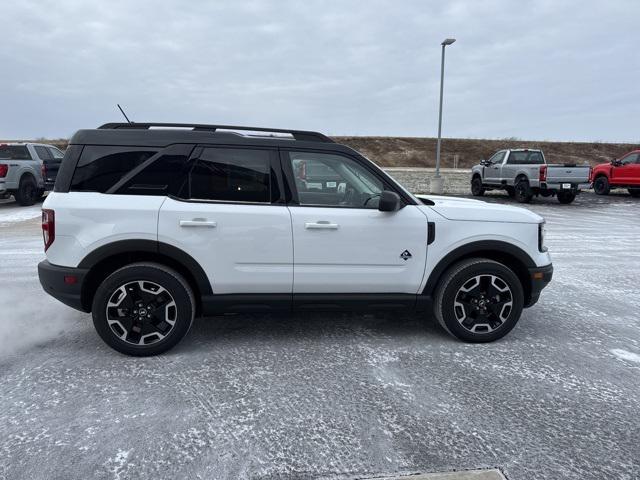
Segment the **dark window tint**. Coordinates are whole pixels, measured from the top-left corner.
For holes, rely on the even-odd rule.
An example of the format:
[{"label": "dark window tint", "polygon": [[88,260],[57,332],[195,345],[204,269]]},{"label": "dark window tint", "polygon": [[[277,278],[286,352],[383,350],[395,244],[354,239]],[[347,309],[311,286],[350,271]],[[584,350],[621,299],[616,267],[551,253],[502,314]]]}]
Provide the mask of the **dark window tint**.
[{"label": "dark window tint", "polygon": [[190,173],[187,191],[189,198],[194,199],[239,202],[257,202],[266,203],[270,202],[270,151],[264,150],[208,148],[202,153]]},{"label": "dark window tint", "polygon": [[157,152],[143,147],[119,147],[85,146],[72,178],[71,191],[94,191],[103,193],[113,186],[132,170],[140,165]]},{"label": "dark window tint", "polygon": [[627,156],[622,160],[622,164],[626,165],[628,164],[632,164],[636,163],[639,157],[639,154],[633,153]]},{"label": "dark window tint", "polygon": [[505,153],[504,151],[500,151],[495,154],[489,159],[489,162],[494,164],[498,164],[502,162],[504,158]]},{"label": "dark window tint", "polygon": [[48,148],[47,148],[43,146],[34,146],[34,147],[39,158],[44,161],[48,160],[52,160],[52,156]]},{"label": "dark window tint", "polygon": [[26,146],[22,145],[0,145],[0,159],[21,160],[31,160],[32,158]]},{"label": "dark window tint", "polygon": [[527,165],[536,164],[543,164],[544,162],[541,152],[531,151],[511,151],[510,155],[507,163],[516,165],[523,164],[529,164]]},{"label": "dark window tint", "polygon": [[150,164],[117,189],[117,194],[142,195],[178,195],[187,181],[188,165],[189,152],[183,154],[165,154],[154,160],[150,160]]}]

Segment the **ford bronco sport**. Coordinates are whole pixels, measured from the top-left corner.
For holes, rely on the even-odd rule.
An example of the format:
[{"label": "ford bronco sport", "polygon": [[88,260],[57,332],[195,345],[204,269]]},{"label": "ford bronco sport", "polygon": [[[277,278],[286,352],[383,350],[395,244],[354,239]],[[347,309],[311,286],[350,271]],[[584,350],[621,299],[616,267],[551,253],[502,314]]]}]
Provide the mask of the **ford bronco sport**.
[{"label": "ford bronco sport", "polygon": [[170,349],[185,336],[195,316],[229,312],[329,310],[416,310],[434,314],[447,331],[463,341],[484,342],[500,339],[516,325],[523,309],[534,304],[552,275],[551,259],[544,244],[544,219],[528,210],[471,200],[413,196],[377,166],[353,150],[315,132],[204,125],[122,123],[77,132],[70,141],[53,191],[43,205],[42,228],[47,259],[39,264],[39,277],[44,290],[70,307],[92,314],[96,331],[110,347],[130,355],[154,355]]}]

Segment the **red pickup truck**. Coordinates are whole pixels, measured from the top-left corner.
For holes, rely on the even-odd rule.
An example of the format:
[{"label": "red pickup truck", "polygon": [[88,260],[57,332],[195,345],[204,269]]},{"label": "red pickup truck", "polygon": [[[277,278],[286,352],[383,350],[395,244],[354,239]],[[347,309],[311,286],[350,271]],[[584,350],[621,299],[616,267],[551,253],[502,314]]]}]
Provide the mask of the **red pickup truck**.
[{"label": "red pickup truck", "polygon": [[611,188],[627,188],[632,197],[640,197],[640,150],[635,150],[628,153],[619,159],[614,160],[609,163],[597,165],[593,170],[593,187],[596,194],[601,195],[605,195],[609,194]]}]

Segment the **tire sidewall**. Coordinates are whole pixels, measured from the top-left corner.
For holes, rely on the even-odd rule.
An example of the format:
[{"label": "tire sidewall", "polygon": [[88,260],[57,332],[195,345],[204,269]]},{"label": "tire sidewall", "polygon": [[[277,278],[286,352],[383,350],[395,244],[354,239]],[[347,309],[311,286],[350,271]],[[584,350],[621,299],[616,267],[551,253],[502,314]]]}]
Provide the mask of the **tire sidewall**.
[{"label": "tire sidewall", "polygon": [[[511,269],[499,263],[491,261],[478,261],[463,268],[444,286],[438,306],[440,315],[446,329],[454,336],[465,341],[477,343],[490,342],[501,338],[512,330],[520,318],[524,305],[524,292],[519,279]],[[455,298],[459,289],[470,279],[478,274],[489,274],[496,275],[508,284],[513,296],[513,305],[508,318],[498,329],[488,333],[473,333],[463,327],[456,318],[454,310]],[[462,265],[458,264],[451,269],[456,270]]]},{"label": "tire sidewall", "polygon": [[[526,203],[530,202],[532,196],[530,190],[528,181],[524,180],[519,180],[514,187],[515,190],[514,195],[516,200],[520,203]],[[524,193],[520,192],[524,189]]]},{"label": "tire sidewall", "polygon": [[[16,199],[20,205],[25,206],[30,206],[36,203],[37,197],[37,192],[38,188],[36,182],[32,177],[27,175],[21,179],[19,185],[17,194]],[[31,195],[28,195],[30,191]]]},{"label": "tire sidewall", "polygon": [[484,192],[484,190],[482,186],[482,180],[478,177],[474,177],[471,182],[471,189],[472,195],[477,196],[482,196]]},{"label": "tire sidewall", "polygon": [[[116,350],[127,355],[142,356],[157,355],[170,349],[174,346],[184,337],[191,327],[195,312],[195,307],[192,294],[188,289],[186,281],[175,272],[149,265],[131,265],[118,270],[105,279],[97,290],[93,300],[92,309],[92,316],[95,329],[104,342]],[[150,281],[163,287],[171,294],[176,304],[177,314],[175,325],[169,334],[163,339],[150,345],[137,346],[126,342],[116,335],[108,324],[106,316],[106,307],[109,299],[116,289],[126,283],[137,280]]]},{"label": "tire sidewall", "polygon": [[602,176],[601,176],[597,178],[596,179],[594,183],[594,192],[599,195],[604,195],[608,194],[609,190],[609,183],[606,177]]}]

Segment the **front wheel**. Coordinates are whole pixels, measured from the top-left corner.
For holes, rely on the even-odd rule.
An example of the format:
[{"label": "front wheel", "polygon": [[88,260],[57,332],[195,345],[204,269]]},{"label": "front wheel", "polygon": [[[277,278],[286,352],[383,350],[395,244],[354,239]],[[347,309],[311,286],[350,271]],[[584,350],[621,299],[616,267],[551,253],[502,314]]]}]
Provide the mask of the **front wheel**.
[{"label": "front wheel", "polygon": [[601,176],[595,179],[593,186],[594,192],[598,195],[608,195],[610,191],[610,185],[608,180],[605,176]]},{"label": "front wheel", "polygon": [[442,327],[452,335],[461,340],[474,343],[494,341],[506,335],[516,324],[520,318],[524,303],[524,293],[520,281],[513,271],[503,264],[487,259],[475,258],[461,261],[452,267],[444,274],[436,291],[434,305],[435,315]]},{"label": "front wheel", "polygon": [[480,196],[484,195],[485,191],[482,184],[482,179],[479,177],[474,177],[471,182],[471,191],[473,196]]},{"label": "front wheel", "polygon": [[192,324],[195,312],[195,302],[192,290],[184,278],[173,270],[160,264],[150,263],[135,263],[121,268],[106,278],[98,288],[92,304],[93,323],[98,334],[110,347],[124,354],[135,356],[147,356],[160,354],[172,348],[186,335]]},{"label": "front wheel", "polygon": [[635,198],[640,198],[640,189],[629,188],[628,191],[631,196]]},{"label": "front wheel", "polygon": [[572,203],[575,199],[576,198],[576,194],[571,192],[558,192],[557,197],[558,201],[562,204],[568,204]]}]

